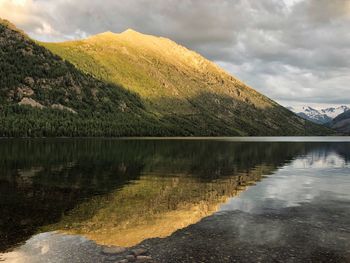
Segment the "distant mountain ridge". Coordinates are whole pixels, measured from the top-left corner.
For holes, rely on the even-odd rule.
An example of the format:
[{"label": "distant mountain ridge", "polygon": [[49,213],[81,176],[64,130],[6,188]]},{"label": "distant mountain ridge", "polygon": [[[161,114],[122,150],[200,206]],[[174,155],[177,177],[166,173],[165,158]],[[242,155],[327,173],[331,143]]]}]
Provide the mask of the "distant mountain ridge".
[{"label": "distant mountain ridge", "polygon": [[350,135],[350,110],[347,111],[339,115],[335,118],[332,121],[329,125],[329,126],[338,131],[344,134]]},{"label": "distant mountain ridge", "polygon": [[168,39],[145,35],[131,30],[118,34],[108,32],[91,37],[85,40],[60,43],[40,43],[31,39],[9,22],[0,19],[0,136],[21,137],[66,136],[207,136],[318,135],[333,134],[332,130],[304,120],[230,75],[213,63],[198,54],[183,47]]},{"label": "distant mountain ridge", "polygon": [[288,109],[294,112],[299,116],[305,119],[313,122],[319,124],[325,124],[329,123],[335,118],[339,115],[349,110],[350,110],[349,106],[342,105],[341,106],[324,108],[319,110],[316,109],[309,106],[305,106],[300,109],[295,108],[291,107],[288,107]]},{"label": "distant mountain ridge", "polygon": [[335,118],[341,114],[349,110],[350,110],[350,108],[348,106],[342,105],[343,106],[334,107],[323,109],[322,108],[321,112],[334,119]]}]

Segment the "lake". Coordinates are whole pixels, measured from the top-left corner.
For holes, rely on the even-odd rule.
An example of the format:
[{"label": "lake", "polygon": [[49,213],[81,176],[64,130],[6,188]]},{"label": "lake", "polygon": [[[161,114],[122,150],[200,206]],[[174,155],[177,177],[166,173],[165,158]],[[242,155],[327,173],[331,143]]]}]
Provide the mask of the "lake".
[{"label": "lake", "polygon": [[[137,249],[143,248],[144,262],[236,262],[350,262],[350,137],[335,137],[327,138],[278,137],[274,138],[181,138],[67,139],[0,139],[0,261],[11,262],[117,262],[130,256]],[[123,247],[127,250],[115,251]]]}]

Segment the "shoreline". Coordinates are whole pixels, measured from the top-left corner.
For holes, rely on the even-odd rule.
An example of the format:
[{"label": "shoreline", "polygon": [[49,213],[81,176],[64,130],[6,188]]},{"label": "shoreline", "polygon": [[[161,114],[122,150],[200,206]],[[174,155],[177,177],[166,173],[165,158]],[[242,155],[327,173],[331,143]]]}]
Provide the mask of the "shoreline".
[{"label": "shoreline", "polygon": [[142,136],[138,137],[0,137],[0,140],[56,140],[80,140],[78,139],[87,140],[121,140],[119,141],[126,140],[192,140],[194,141],[199,140],[216,141],[239,142],[350,142],[350,136],[346,135],[347,136],[248,136],[238,137],[216,136],[205,137],[195,136],[191,136],[183,137],[179,136],[167,137],[169,136],[161,137],[152,137],[154,136],[146,137]]}]

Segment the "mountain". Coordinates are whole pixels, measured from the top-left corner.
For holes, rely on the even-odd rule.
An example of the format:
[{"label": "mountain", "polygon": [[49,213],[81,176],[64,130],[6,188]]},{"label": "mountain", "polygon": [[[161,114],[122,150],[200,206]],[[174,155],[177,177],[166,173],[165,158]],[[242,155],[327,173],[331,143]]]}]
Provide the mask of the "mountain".
[{"label": "mountain", "polygon": [[344,134],[346,134],[350,135],[350,110],[347,111],[339,115],[330,123],[330,127]]},{"label": "mountain", "polygon": [[40,43],[51,51],[69,61],[83,71],[90,74],[99,79],[121,85],[127,89],[138,94],[146,104],[146,108],[158,116],[162,116],[167,120],[185,126],[189,123],[194,123],[198,130],[206,130],[212,135],[218,134],[243,135],[292,135],[301,134],[318,132],[328,132],[301,120],[284,108],[268,98],[257,92],[198,54],[166,38],[145,35],[130,29],[120,34],[108,32],[97,35],[84,40],[56,43]]},{"label": "mountain", "polygon": [[340,115],[341,114],[349,110],[350,110],[350,108],[348,106],[342,105],[342,106],[326,108],[324,109],[320,109],[321,113],[325,114],[331,118],[333,119]]},{"label": "mountain", "polygon": [[45,48],[35,43],[8,21],[0,20],[0,132],[0,136],[9,136],[13,137],[26,136],[36,137],[47,136],[115,136],[147,134],[154,135],[176,131],[176,127],[167,127],[151,114],[146,111],[143,104],[137,95],[128,91],[121,87],[113,84],[108,84],[78,70],[70,63],[65,61]]},{"label": "mountain", "polygon": [[342,105],[342,106],[335,107],[331,107],[318,110],[313,108],[309,106],[305,106],[300,109],[297,109],[292,107],[288,107],[288,109],[294,112],[299,116],[305,119],[313,122],[319,124],[323,124],[323,125],[331,122],[334,118],[348,110],[350,110],[347,106]]},{"label": "mountain", "polygon": [[1,104],[0,121],[0,136],[7,136],[192,136],[216,136],[221,135],[234,136],[257,135],[305,135],[332,134],[331,130],[311,123],[302,119],[228,74],[210,61],[168,39],[144,35],[131,30],[118,34],[108,32],[91,37],[85,40],[60,43],[43,43],[35,42],[8,22],[0,20],[0,100]]},{"label": "mountain", "polygon": [[294,112],[299,116],[302,118],[318,124],[325,124],[330,122],[333,118],[320,111],[309,106],[305,106],[304,108],[303,106],[301,111],[295,109],[291,107],[289,107],[287,108]]}]

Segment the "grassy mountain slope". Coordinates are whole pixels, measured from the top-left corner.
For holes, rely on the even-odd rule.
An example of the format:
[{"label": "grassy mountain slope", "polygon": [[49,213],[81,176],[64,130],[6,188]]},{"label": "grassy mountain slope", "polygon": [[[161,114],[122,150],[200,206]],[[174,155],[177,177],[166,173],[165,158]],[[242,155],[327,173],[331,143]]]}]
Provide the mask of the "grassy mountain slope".
[{"label": "grassy mountain slope", "polygon": [[[268,98],[260,94],[237,79],[231,76],[213,63],[207,60],[198,54],[183,47],[168,39],[146,35],[130,30],[118,34],[108,32],[97,35],[84,40],[59,43],[41,43],[48,49],[69,61],[85,72],[90,74],[99,79],[121,85],[127,89],[138,94],[145,103],[147,109],[153,113],[172,123],[185,127],[190,126],[193,122],[197,130],[205,131],[204,135],[304,135],[327,134],[332,133],[326,128],[320,127],[302,119]],[[197,133],[189,129],[189,133]]]}]

